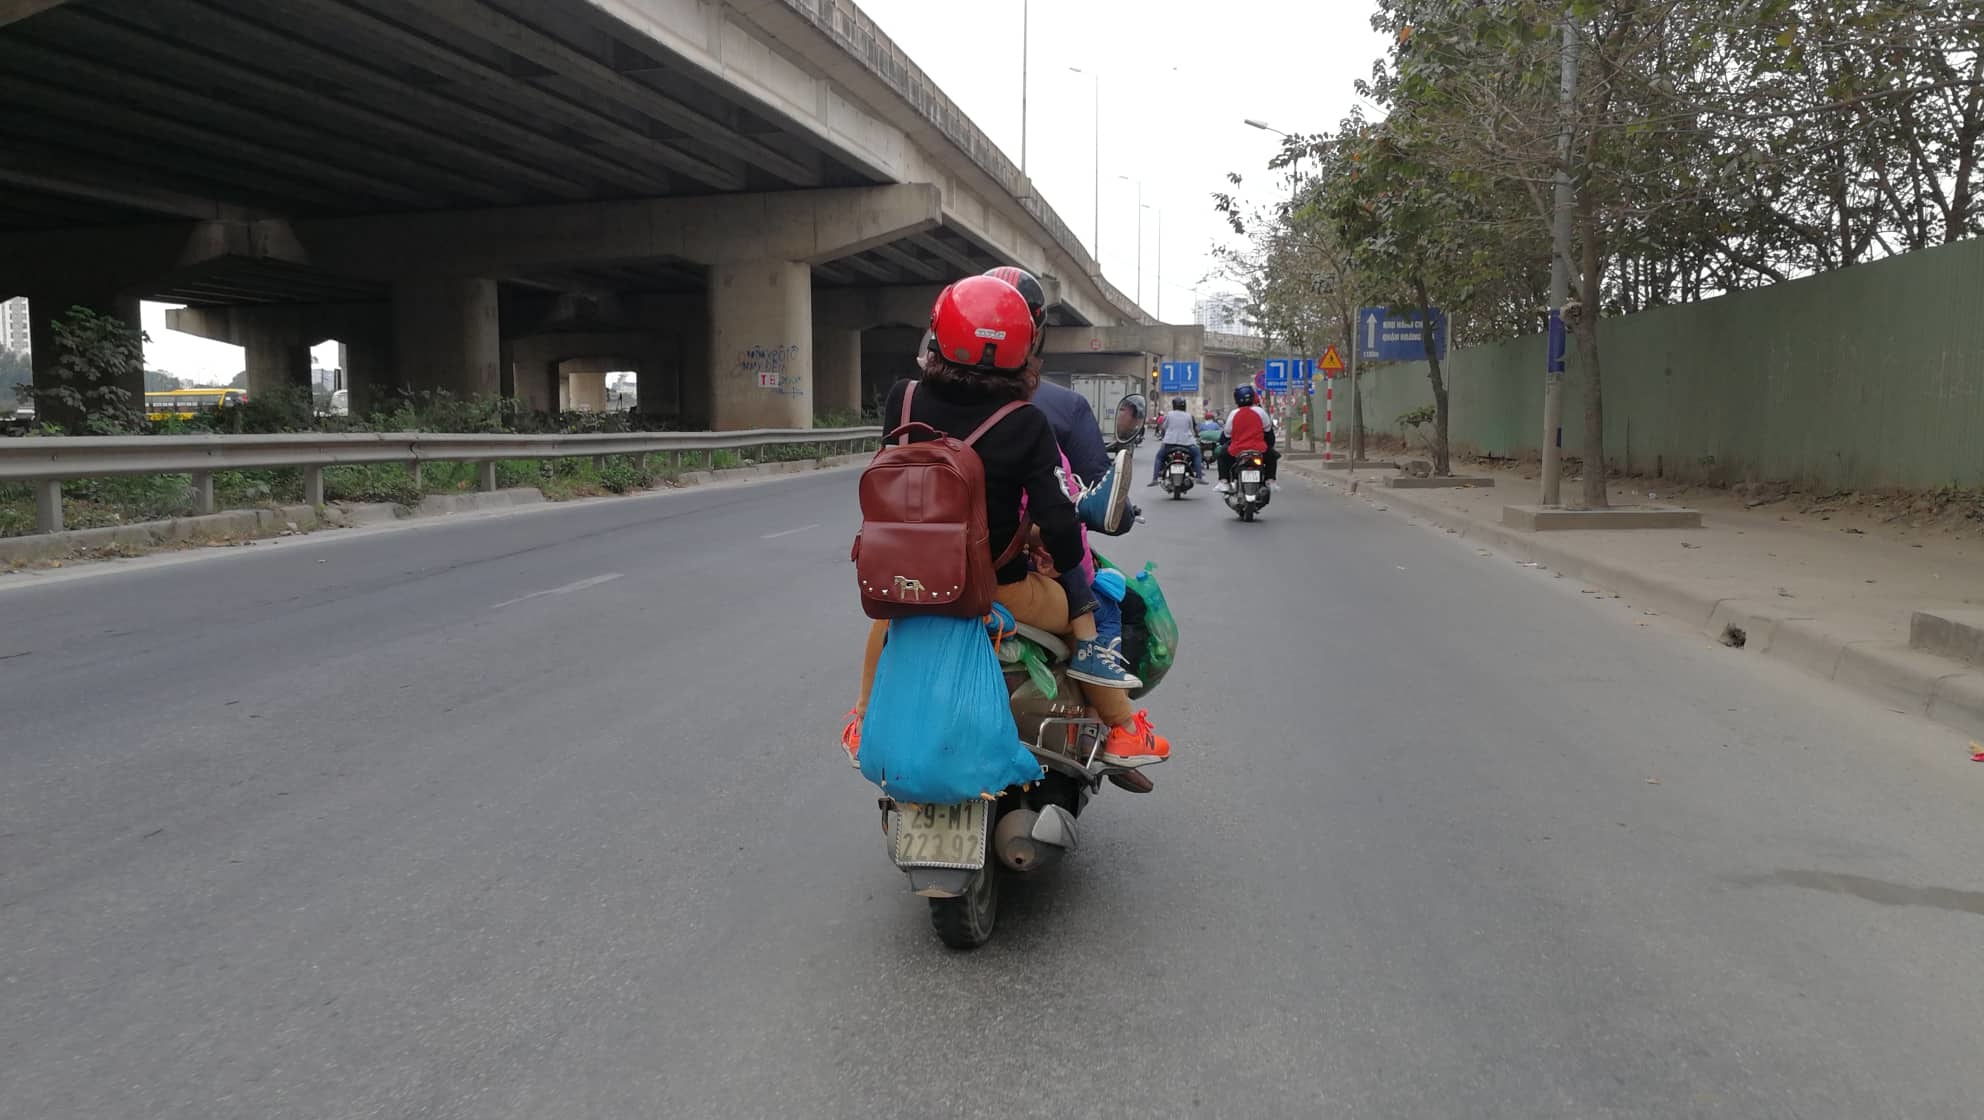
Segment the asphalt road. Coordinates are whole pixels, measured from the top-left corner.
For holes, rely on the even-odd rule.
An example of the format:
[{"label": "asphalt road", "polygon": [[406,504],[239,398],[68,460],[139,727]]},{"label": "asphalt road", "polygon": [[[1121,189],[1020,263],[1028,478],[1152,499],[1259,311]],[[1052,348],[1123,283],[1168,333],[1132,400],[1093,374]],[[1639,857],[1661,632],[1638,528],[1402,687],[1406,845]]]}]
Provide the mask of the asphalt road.
[{"label": "asphalt road", "polygon": [[1008,891],[998,939],[974,955],[943,950],[884,854],[872,794],[834,746],[862,634],[847,562],[854,474],[305,538],[93,572],[0,580],[0,679],[25,702],[0,725],[0,1118],[568,1117],[1974,1117],[1984,1113],[1984,772],[1950,736],[1360,503],[1292,484],[1256,525],[1240,525],[1205,492],[1154,508],[1116,559],[1156,558],[1186,630],[1180,666],[1151,704],[1177,751],[1144,798],[1106,788],[1084,819],[1085,850],[1049,878]]}]

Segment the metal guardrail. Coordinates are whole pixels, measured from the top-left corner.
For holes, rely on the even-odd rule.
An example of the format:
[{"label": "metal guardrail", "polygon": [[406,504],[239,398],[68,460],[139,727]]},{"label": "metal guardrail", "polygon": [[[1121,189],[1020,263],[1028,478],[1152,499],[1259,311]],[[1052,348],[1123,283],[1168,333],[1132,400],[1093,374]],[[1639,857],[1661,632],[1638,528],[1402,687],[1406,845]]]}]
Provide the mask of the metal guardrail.
[{"label": "metal guardrail", "polygon": [[767,447],[818,444],[859,446],[884,434],[879,426],[831,429],[768,429],[733,431],[561,435],[401,433],[66,437],[28,437],[0,440],[0,482],[29,482],[35,487],[38,532],[62,530],[61,483],[68,480],[116,475],[191,474],[197,513],[216,512],[212,476],[215,471],[301,467],[307,504],[324,505],[323,469],[329,466],[400,463],[417,468],[423,462],[473,462],[482,464],[478,482],[481,491],[497,490],[495,464],[500,461],[662,454],[705,453],[760,450]]}]

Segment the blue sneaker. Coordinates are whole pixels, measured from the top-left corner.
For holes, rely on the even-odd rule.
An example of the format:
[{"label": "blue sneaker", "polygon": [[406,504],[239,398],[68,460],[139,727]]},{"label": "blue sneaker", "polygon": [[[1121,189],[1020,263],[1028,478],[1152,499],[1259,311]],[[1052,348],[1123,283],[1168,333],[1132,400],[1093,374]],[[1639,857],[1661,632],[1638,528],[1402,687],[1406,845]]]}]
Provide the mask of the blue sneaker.
[{"label": "blue sneaker", "polygon": [[1121,638],[1106,640],[1097,639],[1079,643],[1066,674],[1075,680],[1104,687],[1128,690],[1142,687],[1142,680],[1127,671],[1125,660],[1121,652]]},{"label": "blue sneaker", "polygon": [[1090,530],[1107,535],[1119,535],[1127,529],[1128,487],[1125,480],[1124,464],[1119,460],[1098,480],[1082,491],[1076,501],[1079,517]]}]

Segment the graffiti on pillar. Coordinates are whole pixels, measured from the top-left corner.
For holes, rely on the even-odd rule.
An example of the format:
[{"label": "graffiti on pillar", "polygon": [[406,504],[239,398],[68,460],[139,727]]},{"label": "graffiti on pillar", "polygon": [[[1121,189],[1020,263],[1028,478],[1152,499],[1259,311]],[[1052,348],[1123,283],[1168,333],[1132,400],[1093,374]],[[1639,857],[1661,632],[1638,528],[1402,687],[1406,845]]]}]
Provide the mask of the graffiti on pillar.
[{"label": "graffiti on pillar", "polygon": [[740,374],[755,378],[757,387],[784,396],[805,396],[804,378],[796,373],[793,368],[799,349],[797,345],[780,346],[752,346],[740,352],[737,359],[737,369]]}]

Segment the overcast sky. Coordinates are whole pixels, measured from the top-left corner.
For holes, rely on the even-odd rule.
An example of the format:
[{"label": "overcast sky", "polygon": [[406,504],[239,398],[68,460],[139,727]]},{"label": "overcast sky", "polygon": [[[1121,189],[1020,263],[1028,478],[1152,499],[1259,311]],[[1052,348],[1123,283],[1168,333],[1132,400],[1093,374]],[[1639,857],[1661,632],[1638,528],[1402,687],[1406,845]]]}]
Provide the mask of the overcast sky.
[{"label": "overcast sky", "polygon": [[[1251,117],[1292,133],[1332,129],[1356,101],[1351,85],[1383,51],[1383,40],[1370,29],[1368,0],[1031,0],[1029,108],[1025,164],[1042,196],[1087,243],[1095,234],[1096,75],[1100,89],[1101,258],[1108,278],[1133,297],[1139,290],[1137,179],[1143,183],[1141,302],[1158,312],[1168,321],[1191,322],[1193,293],[1212,268],[1210,248],[1226,229],[1211,209],[1209,195],[1224,188],[1227,171],[1240,171],[1254,200],[1270,200],[1289,187],[1264,168],[1280,139],[1241,123]],[[861,6],[1012,159],[1021,157],[1022,0],[858,0]],[[243,368],[240,349],[167,331],[161,304],[144,308],[150,365],[197,379],[222,381]],[[314,352],[319,365],[335,365],[334,345]],[[1011,60],[996,69],[986,67],[991,59]],[[1159,212],[1162,216],[1162,262],[1159,258]]]},{"label": "overcast sky", "polygon": [[[1094,235],[1096,86],[1073,66],[1100,77],[1101,259],[1108,279],[1134,297],[1138,288],[1137,183],[1143,182],[1142,305],[1158,312],[1157,209],[1163,212],[1162,315],[1168,321],[1191,322],[1193,291],[1212,267],[1210,247],[1227,229],[1211,209],[1210,194],[1225,189],[1228,170],[1245,176],[1244,194],[1267,201],[1290,188],[1286,175],[1265,170],[1281,139],[1242,124],[1249,117],[1293,133],[1333,129],[1357,100],[1351,85],[1384,52],[1383,38],[1371,30],[1369,0],[1031,0],[1027,169],[1041,195],[1087,243]],[[1021,145],[1020,59],[1023,0],[857,0],[864,9],[1010,157],[1019,160]],[[1011,58],[997,74],[984,69],[986,58]]]}]

